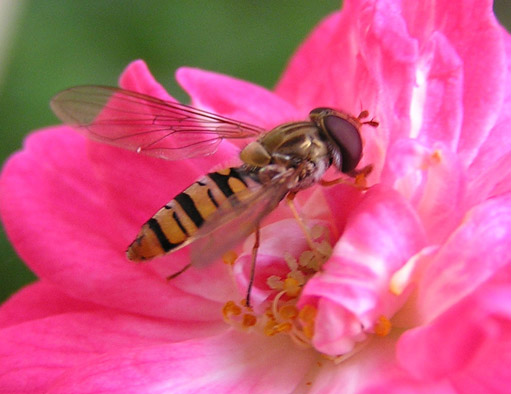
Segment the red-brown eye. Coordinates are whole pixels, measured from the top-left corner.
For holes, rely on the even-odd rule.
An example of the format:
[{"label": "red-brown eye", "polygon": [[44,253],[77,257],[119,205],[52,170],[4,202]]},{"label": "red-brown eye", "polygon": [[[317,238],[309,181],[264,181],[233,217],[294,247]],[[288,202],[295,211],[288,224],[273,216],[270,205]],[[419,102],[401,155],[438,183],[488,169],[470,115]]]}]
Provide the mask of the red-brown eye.
[{"label": "red-brown eye", "polygon": [[355,169],[361,158],[362,154],[362,141],[358,129],[350,122],[344,119],[334,115],[329,115],[324,118],[323,122],[325,130],[336,143],[341,151],[342,159],[342,172],[347,173]]}]

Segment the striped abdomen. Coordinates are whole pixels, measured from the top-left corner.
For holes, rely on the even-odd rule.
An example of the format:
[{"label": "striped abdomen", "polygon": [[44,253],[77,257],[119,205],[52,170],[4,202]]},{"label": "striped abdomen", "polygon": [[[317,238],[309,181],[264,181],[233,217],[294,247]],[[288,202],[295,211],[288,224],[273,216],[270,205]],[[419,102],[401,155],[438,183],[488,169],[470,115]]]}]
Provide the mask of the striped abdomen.
[{"label": "striped abdomen", "polygon": [[162,208],[147,222],[142,227],[137,237],[129,247],[127,253],[129,259],[135,261],[145,260],[174,251],[190,243],[193,239],[192,237],[202,225],[228,197],[246,189],[247,185],[240,170],[236,168],[226,168],[226,169],[211,173],[191,185]]}]

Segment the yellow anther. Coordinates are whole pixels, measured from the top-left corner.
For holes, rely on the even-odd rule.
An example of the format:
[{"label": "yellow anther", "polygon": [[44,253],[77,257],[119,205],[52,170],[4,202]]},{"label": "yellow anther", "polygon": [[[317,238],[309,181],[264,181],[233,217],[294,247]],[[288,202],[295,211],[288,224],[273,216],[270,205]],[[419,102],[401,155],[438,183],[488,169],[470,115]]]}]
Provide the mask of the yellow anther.
[{"label": "yellow anther", "polygon": [[285,322],[286,323],[281,323],[275,326],[274,330],[275,328],[276,333],[287,332],[291,331],[292,327],[291,323]]},{"label": "yellow anther", "polygon": [[226,252],[222,257],[222,259],[224,263],[229,265],[233,265],[238,257],[237,253],[231,250],[231,251]]},{"label": "yellow anther", "polygon": [[241,314],[241,308],[237,305],[236,305],[234,301],[228,301],[224,306],[222,310],[222,313],[224,317],[236,316]]},{"label": "yellow anther", "polygon": [[422,170],[426,170],[433,165],[437,165],[441,163],[443,159],[442,153],[440,150],[436,150],[429,156],[425,156],[422,161],[420,167]]},{"label": "yellow anther", "polygon": [[314,324],[312,323],[307,323],[303,328],[303,332],[305,336],[309,339],[312,339],[314,335]]},{"label": "yellow anther", "polygon": [[439,164],[442,160],[442,154],[440,150],[436,150],[432,153],[431,158],[432,162],[436,164]]},{"label": "yellow anther", "polygon": [[244,327],[250,327],[254,326],[257,322],[257,318],[254,315],[250,314],[245,314],[244,316],[243,314],[242,325]]},{"label": "yellow anther", "polygon": [[390,320],[386,317],[382,315],[378,319],[375,324],[374,328],[375,334],[382,337],[386,336],[390,333],[392,326]]},{"label": "yellow anther", "polygon": [[277,324],[275,320],[273,319],[269,319],[266,323],[264,328],[263,330],[264,334],[268,336],[272,336],[276,334],[275,327]]},{"label": "yellow anther", "polygon": [[296,279],[292,278],[286,278],[284,281],[284,289],[286,293],[289,297],[297,297],[300,292],[301,288],[298,281]]},{"label": "yellow anther", "polygon": [[317,315],[317,310],[314,306],[310,305],[305,305],[299,312],[299,320],[303,322],[304,323],[314,323],[316,315]]},{"label": "yellow anther", "polygon": [[279,308],[279,313],[282,318],[287,320],[296,318],[298,315],[298,309],[293,305],[284,305]]}]

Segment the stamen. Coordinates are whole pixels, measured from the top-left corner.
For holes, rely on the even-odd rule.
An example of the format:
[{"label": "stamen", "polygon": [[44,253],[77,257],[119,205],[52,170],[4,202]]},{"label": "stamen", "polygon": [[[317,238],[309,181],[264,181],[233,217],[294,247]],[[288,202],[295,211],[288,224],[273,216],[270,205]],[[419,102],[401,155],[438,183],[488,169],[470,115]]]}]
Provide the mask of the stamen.
[{"label": "stamen", "polygon": [[277,324],[275,320],[271,319],[269,319],[266,323],[265,327],[264,327],[263,331],[266,336],[272,336],[276,334],[276,332],[274,328]]},{"label": "stamen", "polygon": [[290,270],[293,271],[297,269],[298,268],[298,264],[297,260],[293,256],[288,253],[287,252],[284,256],[284,259]]},{"label": "stamen", "polygon": [[290,332],[292,328],[292,327],[291,323],[287,322],[283,323],[282,323],[275,326],[275,329],[276,333],[286,332]]},{"label": "stamen", "polygon": [[441,163],[442,159],[442,154],[440,150],[435,150],[431,156],[431,160],[437,164]]},{"label": "stamen", "polygon": [[328,258],[332,255],[333,251],[332,245],[328,242],[328,241],[324,240],[322,242],[317,245],[317,249],[320,254],[324,256],[328,256]]},{"label": "stamen", "polygon": [[302,324],[303,328],[303,332],[308,339],[312,339],[314,332],[315,318],[317,314],[317,309],[311,305],[306,305],[299,312],[298,318]]},{"label": "stamen", "polygon": [[254,315],[250,314],[245,314],[243,315],[242,326],[246,328],[254,326],[257,322],[257,318]]},{"label": "stamen", "polygon": [[267,278],[267,284],[270,289],[276,290],[280,290],[279,291],[283,289],[283,282],[280,277],[276,276],[277,275],[273,275]]},{"label": "stamen", "polygon": [[231,250],[231,251],[226,252],[222,257],[222,259],[224,263],[232,266],[235,262],[237,260],[238,256],[236,252]]},{"label": "stamen", "polygon": [[293,319],[298,316],[298,310],[295,305],[287,304],[289,305],[284,305],[279,308],[279,315],[283,317],[282,318],[287,320],[289,319]]},{"label": "stamen", "polygon": [[[288,273],[287,277],[290,278],[292,278],[297,281],[300,286],[302,286],[306,283],[306,279],[305,274],[301,271],[295,270],[297,271],[292,271]],[[282,289],[284,288],[283,286]]]},{"label": "stamen", "polygon": [[[241,330],[257,330],[267,336],[273,336],[279,334],[286,334],[299,346],[305,348],[312,347],[312,339],[314,335],[315,318],[317,313],[316,307],[308,304],[300,310],[295,306],[303,288],[309,279],[319,271],[322,265],[331,255],[332,247],[328,241],[329,235],[328,227],[317,225],[311,229],[305,228],[304,233],[309,234],[308,243],[312,249],[303,251],[299,256],[294,256],[287,252],[283,257],[290,271],[284,276],[271,275],[266,280],[267,288],[274,293],[268,296],[269,302],[266,307],[258,306],[258,310],[264,309],[264,312],[257,312],[246,306],[246,300],[242,300],[238,303],[231,301],[227,302],[223,308],[222,312],[225,322]],[[233,264],[237,256],[232,250],[222,257],[227,264]]]},{"label": "stamen", "polygon": [[375,334],[378,336],[382,337],[387,336],[390,332],[392,328],[392,324],[388,318],[382,315],[378,319],[374,327]]},{"label": "stamen", "polygon": [[443,156],[441,150],[436,149],[430,156],[425,156],[422,161],[420,168],[423,170],[427,170],[431,166],[440,164],[443,160]]},{"label": "stamen", "polygon": [[240,307],[236,305],[234,301],[228,301],[224,306],[222,310],[222,314],[224,319],[227,323],[229,323],[231,319],[231,317],[240,315],[242,311]]},{"label": "stamen", "polygon": [[289,297],[297,297],[301,291],[301,287],[299,283],[296,279],[292,278],[286,278],[284,281],[284,290]]},{"label": "stamen", "polygon": [[305,251],[300,255],[299,260],[299,265],[302,267],[312,267],[314,264],[315,256],[314,252],[310,251]]},{"label": "stamen", "polygon": [[271,308],[271,314],[274,319],[280,316],[278,312],[278,304],[281,298],[286,292],[287,291],[283,290],[276,295],[272,303]]},{"label": "stamen", "polygon": [[306,305],[300,310],[299,315],[299,319],[304,322],[306,323],[313,322],[317,314],[317,310],[314,306],[310,305]]},{"label": "stamen", "polygon": [[326,229],[325,227],[318,225],[314,225],[310,231],[310,235],[313,240],[317,240],[323,236]]}]

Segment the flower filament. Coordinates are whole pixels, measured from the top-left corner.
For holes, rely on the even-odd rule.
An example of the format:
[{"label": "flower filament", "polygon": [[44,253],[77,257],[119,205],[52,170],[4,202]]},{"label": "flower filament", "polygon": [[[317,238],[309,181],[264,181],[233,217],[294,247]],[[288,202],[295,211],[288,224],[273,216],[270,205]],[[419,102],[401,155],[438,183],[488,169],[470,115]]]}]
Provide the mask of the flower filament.
[{"label": "flower filament", "polygon": [[309,231],[313,244],[314,250],[305,250],[296,258],[289,253],[285,254],[284,259],[290,271],[283,277],[273,275],[267,278],[267,286],[276,293],[266,307],[263,313],[255,314],[252,309],[245,306],[242,300],[238,305],[233,301],[228,301],[224,306],[222,313],[226,322],[243,330],[256,329],[268,337],[283,333],[289,335],[294,342],[302,347],[311,347],[317,310],[313,305],[306,305],[299,310],[296,305],[305,284],[314,274],[318,272],[323,264],[330,256],[332,252],[332,245],[327,241],[328,231],[325,227],[315,226]]}]

